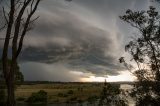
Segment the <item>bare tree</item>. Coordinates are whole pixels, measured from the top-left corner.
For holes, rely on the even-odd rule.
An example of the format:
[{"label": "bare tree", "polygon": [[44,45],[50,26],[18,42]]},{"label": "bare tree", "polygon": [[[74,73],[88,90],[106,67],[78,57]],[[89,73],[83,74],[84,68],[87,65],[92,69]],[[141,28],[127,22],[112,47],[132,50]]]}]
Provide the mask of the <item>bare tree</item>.
[{"label": "bare tree", "polygon": [[[40,0],[9,0],[7,1],[8,5],[5,7],[2,8],[3,14],[5,21],[4,27],[3,25],[0,29],[1,30],[6,29],[5,37],[0,39],[5,41],[4,42],[2,57],[3,71],[3,72],[7,88],[7,94],[8,92],[7,101],[7,106],[15,106],[16,102],[15,101],[15,92],[14,94],[15,87],[14,82],[15,84],[15,74],[14,74],[16,69],[17,59],[22,49],[24,37],[25,37],[27,31],[29,31],[32,27],[33,22],[39,17],[33,18],[34,13],[35,13],[40,2]],[[12,52],[12,56],[10,57],[9,58],[9,50],[10,48]],[[8,61],[9,59],[10,58],[11,62],[11,64],[10,65]],[[6,9],[7,6],[9,9]]]}]

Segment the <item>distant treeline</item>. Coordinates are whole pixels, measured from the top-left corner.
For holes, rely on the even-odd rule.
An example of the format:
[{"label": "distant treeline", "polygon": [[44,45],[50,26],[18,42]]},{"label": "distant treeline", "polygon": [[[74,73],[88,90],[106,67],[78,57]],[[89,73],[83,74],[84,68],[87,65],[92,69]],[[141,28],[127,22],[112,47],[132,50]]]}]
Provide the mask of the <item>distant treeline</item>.
[{"label": "distant treeline", "polygon": [[[26,85],[39,84],[83,84],[88,83],[86,84],[91,83],[99,83],[97,82],[68,82],[54,81],[25,81],[21,84]],[[103,82],[102,81],[102,83],[103,83]]]},{"label": "distant treeline", "polygon": [[[22,83],[20,84],[27,85],[42,84],[94,84],[92,83],[97,84],[102,84],[105,82],[68,82],[54,81],[25,81]],[[134,82],[109,82],[107,83],[114,84],[131,84],[129,85],[134,84],[136,83]]]}]

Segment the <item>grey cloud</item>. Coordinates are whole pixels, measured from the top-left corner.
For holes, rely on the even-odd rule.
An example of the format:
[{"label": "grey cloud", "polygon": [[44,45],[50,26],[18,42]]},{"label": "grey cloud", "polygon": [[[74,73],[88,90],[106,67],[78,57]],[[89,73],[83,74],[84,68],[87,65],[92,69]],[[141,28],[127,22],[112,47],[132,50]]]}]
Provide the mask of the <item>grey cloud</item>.
[{"label": "grey cloud", "polygon": [[[119,8],[123,5],[115,2],[101,0],[98,4],[95,0],[91,2],[90,0],[84,1],[78,1],[78,0],[72,3],[70,8],[65,6],[59,2],[57,6],[53,7],[49,4],[50,11],[45,7],[40,11],[38,13],[41,17],[37,24],[37,25],[34,31],[28,34],[28,38],[27,38],[21,59],[27,61],[32,61],[52,64],[53,63],[63,63],[67,64],[70,69],[80,69],[80,71],[89,72],[97,76],[110,75],[118,75],[120,71],[123,71],[124,69],[118,62],[118,57],[120,53],[120,49],[121,45],[119,45],[121,40],[121,35],[118,29],[114,24],[116,24],[118,16],[119,15],[115,14],[120,12]],[[82,9],[85,6],[86,11],[93,13],[93,20],[91,19],[93,23],[90,23],[90,20],[86,19],[89,18],[86,14],[76,13],[78,11]],[[101,26],[97,26],[96,19],[100,19],[107,24]],[[133,5],[133,2],[125,2],[129,6]],[[109,6],[115,4],[117,4],[112,7]],[[111,28],[115,28],[115,30],[110,30]],[[82,18],[81,15],[85,15]],[[111,20],[115,18],[115,21]],[[75,5],[79,7],[72,6]],[[108,14],[105,14],[105,10],[106,12]],[[105,17],[107,19],[105,22]],[[107,26],[105,30],[105,25]]]},{"label": "grey cloud", "polygon": [[[122,41],[127,41],[125,37],[132,33],[129,27],[126,31],[127,26],[121,23],[118,16],[125,12],[125,10],[129,8],[133,9],[138,8],[145,8],[149,3],[144,0],[140,2],[137,0],[72,0],[74,1],[69,3],[62,0],[44,0],[41,4],[37,13],[41,18],[36,22],[35,27],[33,31],[28,33],[25,40],[23,49],[22,53],[20,57],[22,70],[25,76],[26,80],[56,80],[65,81],[80,80],[81,76],[77,76],[77,80],[69,71],[75,71],[86,73],[90,73],[96,76],[113,75],[119,75],[120,71],[124,71],[124,67],[118,63],[118,58],[123,54],[123,50],[124,42]],[[37,78],[33,77],[37,74]],[[68,76],[65,77],[64,78],[63,74]],[[146,5],[142,6],[144,2]],[[61,64],[57,66],[57,64]]]},{"label": "grey cloud", "polygon": [[[116,75],[120,74],[117,71],[121,68],[122,70],[122,67],[117,65],[117,57],[116,59],[111,55],[114,54],[113,49],[116,48],[114,43],[115,43],[112,39],[113,35],[106,31],[102,29],[92,26],[88,23],[86,23],[82,20],[80,19],[76,16],[67,11],[68,13],[64,13],[63,11],[58,10],[48,17],[48,15],[42,15],[41,20],[37,23],[37,27],[36,28],[28,37],[25,44],[25,48],[21,57],[22,60],[30,61],[45,62],[49,63],[64,62],[64,61],[69,64],[71,68],[74,68],[80,66],[86,70],[94,74],[96,74],[103,75],[104,73],[109,74]],[[98,68],[95,66],[100,65],[107,67],[109,67],[106,69]],[[42,12],[41,14],[47,14]],[[56,41],[59,40],[58,42]]]},{"label": "grey cloud", "polygon": [[76,68],[70,67],[68,64],[64,63],[48,64],[45,63],[31,62],[20,63],[20,68],[22,71],[24,75],[25,80],[32,81],[37,81],[35,80],[41,81],[45,80],[50,81],[69,81],[73,82],[78,81],[82,81],[82,78],[90,78],[88,77],[93,76],[100,77],[98,76],[104,77],[106,75],[117,75],[119,74],[113,71],[105,71],[106,67],[101,66],[97,66],[98,69],[103,68],[104,70],[86,70],[79,68],[78,69]]},{"label": "grey cloud", "polygon": [[22,71],[24,75],[25,80],[32,81],[38,80],[39,81],[66,81],[66,82],[68,81],[70,82],[81,81],[81,78],[85,78],[88,77],[83,74],[84,73],[80,74],[76,74],[70,69],[61,64],[50,64],[40,63],[30,62],[26,62],[28,63],[24,63],[20,65]]}]

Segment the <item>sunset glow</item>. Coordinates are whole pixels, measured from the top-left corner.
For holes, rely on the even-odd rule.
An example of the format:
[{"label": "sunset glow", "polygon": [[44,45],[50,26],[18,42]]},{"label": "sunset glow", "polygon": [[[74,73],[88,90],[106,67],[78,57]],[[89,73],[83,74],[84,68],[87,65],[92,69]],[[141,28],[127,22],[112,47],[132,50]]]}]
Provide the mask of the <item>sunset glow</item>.
[{"label": "sunset glow", "polygon": [[84,82],[104,82],[106,78],[107,82],[112,82],[125,81],[135,81],[136,79],[130,72],[126,71],[123,72],[120,73],[122,74],[115,76],[108,76],[105,78],[106,77],[101,77],[91,76],[88,78],[82,78],[81,80]]}]

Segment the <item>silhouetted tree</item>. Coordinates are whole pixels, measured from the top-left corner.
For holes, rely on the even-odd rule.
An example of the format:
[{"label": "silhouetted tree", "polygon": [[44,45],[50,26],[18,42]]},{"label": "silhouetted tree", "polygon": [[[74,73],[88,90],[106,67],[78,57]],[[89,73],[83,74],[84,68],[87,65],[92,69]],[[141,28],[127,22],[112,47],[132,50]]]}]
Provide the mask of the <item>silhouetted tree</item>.
[{"label": "silhouetted tree", "polygon": [[[3,74],[4,76],[7,88],[7,106],[15,106],[15,95],[14,91],[15,87],[14,88],[15,78],[15,74],[17,67],[17,59],[21,51],[23,45],[23,41],[27,31],[31,30],[33,25],[33,23],[37,18],[37,17],[33,19],[32,18],[34,14],[37,9],[40,0],[9,0],[7,1],[8,5],[2,8],[5,23],[0,30],[2,30],[6,28],[6,32],[5,34],[3,50],[2,57]],[[12,53],[11,58],[10,58],[8,54],[9,54],[9,50],[10,48]],[[8,59],[12,61],[9,63]],[[1,40],[3,39],[2,37]],[[8,6],[8,10],[7,8]]]},{"label": "silhouetted tree", "polygon": [[[20,70],[19,66],[17,65],[19,64],[16,64],[15,77],[15,83],[19,83],[18,84],[23,82],[24,81],[24,77],[21,71]],[[0,81],[4,81],[4,77],[2,69],[2,61],[0,59]],[[10,62],[12,61],[8,60],[10,64],[12,63]]]},{"label": "silhouetted tree", "polygon": [[[131,93],[131,96],[136,97],[136,105],[139,106],[159,106],[160,102],[160,82],[159,84],[160,78],[160,16],[154,7],[150,6],[149,10],[147,11],[137,11],[127,10],[125,15],[119,17],[122,19],[122,20],[130,24],[130,25],[138,30],[138,32],[137,36],[134,36],[132,40],[125,46],[125,50],[130,54],[131,54],[132,59],[130,60],[133,61],[137,64],[138,69],[133,71],[133,74],[137,77],[137,81]],[[120,57],[120,62],[125,64],[125,66],[129,66],[125,60],[124,61],[124,57]]]},{"label": "silhouetted tree", "polygon": [[121,90],[119,88],[120,86],[112,84],[110,84],[105,81],[102,91],[100,95],[99,106],[129,106],[127,104],[127,100],[123,98],[121,94]]},{"label": "silhouetted tree", "polygon": [[[3,81],[5,81],[4,78],[3,72],[2,69],[2,63],[0,59],[0,84],[1,82],[0,87],[0,106],[4,106],[6,102],[6,94],[5,90],[6,90],[5,82]],[[16,84],[20,85],[24,80],[24,78],[22,72],[20,72],[18,64],[16,64],[16,68],[17,67],[15,71],[15,85],[18,85]],[[10,60],[9,64],[11,62]]]}]

